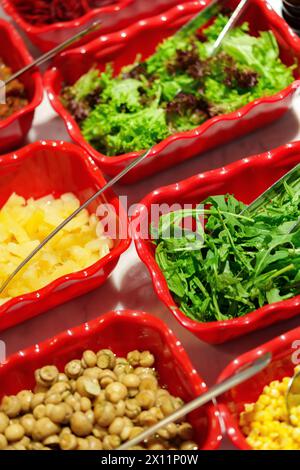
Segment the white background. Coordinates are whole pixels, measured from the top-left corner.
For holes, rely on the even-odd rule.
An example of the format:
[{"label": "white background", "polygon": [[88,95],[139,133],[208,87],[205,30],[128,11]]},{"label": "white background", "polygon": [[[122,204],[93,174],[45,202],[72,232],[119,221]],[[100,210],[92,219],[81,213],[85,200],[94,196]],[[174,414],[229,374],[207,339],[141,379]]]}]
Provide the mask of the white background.
[{"label": "white background", "polygon": [[[118,266],[111,277],[104,285],[93,292],[59,307],[12,329],[0,334],[0,340],[5,341],[8,355],[52,336],[61,331],[96,317],[108,311],[118,309],[127,309],[142,310],[162,318],[172,329],[182,342],[197,369],[208,385],[213,384],[221,371],[233,358],[299,325],[299,318],[288,321],[262,331],[257,332],[223,345],[213,346],[205,344],[181,327],[155,295],[148,272],[139,259],[133,246],[122,256]],[[234,142],[201,155],[197,158],[132,186],[118,186],[114,189],[119,195],[128,194],[130,203],[137,202],[154,189],[164,185],[170,184],[203,171],[219,167],[241,158],[266,151],[288,142],[300,139],[298,110],[300,103],[300,98],[296,98],[292,110],[278,121],[271,125]],[[70,140],[63,123],[50,106],[46,97],[37,111],[32,129],[28,138],[29,143],[41,139]],[[280,12],[280,0],[272,0],[271,4]],[[226,449],[233,448],[226,438],[221,448]],[[5,16],[0,7],[0,18]],[[32,53],[37,56],[37,51],[31,48]],[[120,341],[123,336],[120,331]]]}]

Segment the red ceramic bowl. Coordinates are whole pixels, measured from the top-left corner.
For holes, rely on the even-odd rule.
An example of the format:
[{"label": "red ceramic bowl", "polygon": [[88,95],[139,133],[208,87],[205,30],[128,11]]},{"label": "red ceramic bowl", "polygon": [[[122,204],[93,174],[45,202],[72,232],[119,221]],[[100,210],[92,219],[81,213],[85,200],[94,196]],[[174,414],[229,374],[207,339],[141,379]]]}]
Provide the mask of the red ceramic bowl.
[{"label": "red ceramic bowl", "polygon": [[266,369],[250,380],[234,388],[222,396],[218,401],[221,413],[224,419],[228,434],[233,443],[240,449],[245,450],[250,450],[251,448],[247,443],[245,438],[239,427],[239,415],[244,409],[244,405],[255,402],[259,397],[263,391],[264,386],[268,385],[272,380],[281,380],[287,376],[292,377],[295,366],[300,364],[300,328],[297,328],[243,355],[231,362],[220,376],[218,382],[223,381],[236,372],[242,367],[258,358],[264,353],[271,352],[273,356],[272,362]]},{"label": "red ceramic bowl", "polygon": [[[28,146],[14,153],[0,157],[0,207],[4,204],[10,195],[14,192],[25,198],[39,198],[52,193],[57,197],[66,192],[73,192],[81,202],[85,201],[104,185],[105,181],[101,173],[91,159],[83,150],[72,144],[61,142],[42,141]],[[105,281],[117,264],[120,256],[129,246],[130,242],[128,237],[120,240],[116,239],[113,247],[110,253],[95,264],[84,270],[59,278],[38,291],[14,298],[0,307],[0,331],[18,324],[69,300],[92,290],[101,285]],[[104,197],[92,203],[89,209],[94,214],[100,203],[108,202],[114,207],[122,225],[126,219],[118,199],[112,191],[107,191]]]},{"label": "red ceramic bowl", "polygon": [[[120,156],[108,157],[95,150],[83,137],[79,127],[68,111],[62,105],[60,95],[63,84],[72,84],[96,63],[102,71],[107,63],[112,62],[117,73],[123,65],[133,63],[138,53],[144,59],[153,53],[158,43],[163,39],[171,35],[211,0],[186,3],[171,9],[162,15],[141,21],[122,31],[104,36],[87,44],[85,47],[66,52],[45,75],[45,84],[52,106],[62,117],[72,138],[90,153],[104,173],[114,176],[135,159],[139,153],[130,153]],[[121,181],[129,183],[136,181],[160,171],[251,131],[277,119],[289,108],[293,96],[300,83],[296,81],[281,92],[273,96],[256,100],[236,112],[212,118],[194,130],[173,135],[156,145],[147,159]],[[282,60],[289,66],[295,59],[300,58],[300,40],[280,17],[262,0],[249,0],[249,5],[242,20],[249,22],[253,33],[262,30],[270,29],[274,32],[280,45]],[[229,5],[234,6],[237,0],[230,0]],[[295,78],[299,76],[297,71]]]},{"label": "red ceramic bowl", "polygon": [[[61,334],[43,343],[21,352],[11,357],[0,367],[0,399],[5,395],[15,394],[22,389],[31,389],[34,385],[34,371],[46,364],[54,364],[62,371],[67,362],[80,357],[85,349],[97,351],[104,348],[110,348],[118,355],[123,356],[132,350],[150,350],[156,358],[156,368],[159,374],[159,381],[161,386],[166,386],[171,393],[182,398],[186,402],[195,398],[206,391],[207,387],[192,365],[182,345],[164,323],[157,318],[141,312],[125,311],[118,311],[109,313],[95,320]],[[208,405],[193,413],[189,418],[196,431],[195,437],[199,447],[204,450],[212,450],[217,448],[220,444],[222,437],[219,424],[218,411],[212,405]]]},{"label": "red ceramic bowl", "polygon": [[202,323],[191,320],[180,310],[174,300],[163,275],[155,260],[155,248],[152,242],[140,234],[141,228],[148,227],[150,222],[150,209],[152,204],[172,206],[174,204],[191,204],[195,206],[210,196],[230,193],[248,205],[277,180],[293,167],[300,162],[300,141],[279,148],[270,152],[241,160],[223,168],[202,173],[173,185],[158,189],[153,192],[142,201],[140,209],[136,212],[133,227],[136,246],[139,256],[150,272],[156,293],[181,324],[200,339],[213,344],[222,343],[231,339],[295,316],[300,313],[300,295],[289,300],[266,306],[243,317],[231,320],[207,323]]},{"label": "red ceramic bowl", "polygon": [[[31,127],[36,107],[40,104],[43,98],[43,88],[41,75],[37,72],[30,74],[26,74],[20,79],[24,83],[29,103],[28,105],[4,120],[0,120],[0,153],[6,152],[21,145]],[[15,29],[7,22],[0,19],[0,56],[9,67],[14,71],[16,71],[31,63],[33,59],[27,50],[21,38]]]},{"label": "red ceramic bowl", "polygon": [[[132,22],[136,21],[148,15],[156,14],[173,5],[179,2],[175,0],[153,0],[149,3],[148,0],[115,0],[115,3],[103,7],[92,9],[83,16],[72,21],[56,23],[49,25],[33,25],[26,21],[18,11],[15,6],[14,0],[2,0],[2,4],[7,14],[11,16],[18,25],[28,36],[33,43],[40,49],[45,52],[79,32],[86,25],[94,21],[101,19],[102,23],[102,34],[118,30],[125,27]],[[90,37],[92,39],[95,35]]]}]

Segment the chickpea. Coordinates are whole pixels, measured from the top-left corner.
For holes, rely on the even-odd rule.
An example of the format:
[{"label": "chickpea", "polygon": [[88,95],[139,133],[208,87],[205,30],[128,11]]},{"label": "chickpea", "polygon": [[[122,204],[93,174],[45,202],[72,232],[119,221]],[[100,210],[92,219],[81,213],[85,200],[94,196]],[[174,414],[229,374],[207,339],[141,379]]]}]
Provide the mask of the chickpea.
[{"label": "chickpea", "polygon": [[71,392],[70,391],[66,391],[62,393],[61,396],[61,400],[64,401],[70,396],[71,396]]},{"label": "chickpea", "polygon": [[61,433],[60,437],[59,438],[59,445],[62,450],[70,451],[76,449],[78,444],[78,441],[76,437],[74,434],[68,433],[64,432],[66,433]]},{"label": "chickpea", "polygon": [[54,435],[47,438],[43,441],[43,445],[52,448],[54,448],[59,446],[59,439],[58,435]]},{"label": "chickpea", "polygon": [[45,393],[38,393],[34,395],[32,399],[31,406],[32,409],[36,408],[37,406],[44,403],[45,397]]},{"label": "chickpea", "polygon": [[133,368],[128,362],[125,358],[117,358],[116,360],[116,364],[113,370],[114,373],[118,376],[125,374],[128,374],[133,373],[134,369]]},{"label": "chickpea", "polygon": [[96,421],[99,425],[103,427],[107,427],[112,423],[116,416],[115,408],[112,404],[108,402],[103,402],[105,403],[96,406],[94,412]]},{"label": "chickpea", "polygon": [[137,389],[129,389],[128,392],[128,397],[131,398],[135,398],[136,396],[139,392],[139,390]]},{"label": "chickpea", "polygon": [[143,426],[149,427],[157,423],[158,421],[156,417],[151,413],[148,411],[143,411],[138,417],[137,419],[140,425]]},{"label": "chickpea", "polygon": [[31,409],[31,404],[33,396],[33,394],[32,392],[27,390],[23,390],[17,394],[17,398],[19,399],[21,406],[22,413],[23,412],[29,412]]},{"label": "chickpea", "polygon": [[174,412],[175,410],[175,408],[171,398],[162,398],[161,401],[160,406],[162,413],[163,411],[164,416],[168,416]]},{"label": "chickpea", "polygon": [[119,417],[116,417],[109,427],[108,430],[111,435],[120,435],[124,427],[124,422],[123,418]]},{"label": "chickpea", "polygon": [[123,419],[124,425],[124,426],[121,432],[120,436],[122,441],[126,441],[129,439],[133,425],[130,419],[126,418]]},{"label": "chickpea", "polygon": [[21,445],[23,445],[28,449],[30,442],[31,442],[29,437],[25,436],[19,441]]},{"label": "chickpea", "polygon": [[97,379],[82,376],[77,379],[76,384],[76,389],[79,394],[83,397],[91,398],[95,397],[99,395],[101,390],[98,382]]},{"label": "chickpea", "polygon": [[158,400],[162,398],[162,397],[165,398],[170,398],[171,395],[170,394],[166,389],[158,389],[157,392],[157,398]]},{"label": "chickpea", "polygon": [[25,434],[31,436],[35,425],[36,420],[32,414],[26,414],[20,418],[20,423],[23,427],[25,431]]},{"label": "chickpea", "polygon": [[108,369],[104,369],[106,370],[101,371],[99,379],[100,384],[101,388],[105,388],[109,385],[115,381],[117,381],[117,377],[115,373],[112,371]]},{"label": "chickpea", "polygon": [[193,434],[193,429],[191,425],[188,423],[182,423],[181,425],[180,423],[178,430],[178,434],[181,439],[185,441],[191,441],[194,433]]},{"label": "chickpea", "polygon": [[71,389],[71,393],[75,394],[76,390],[76,381],[75,379],[71,379],[69,382]]},{"label": "chickpea", "polygon": [[187,441],[183,442],[180,446],[180,450],[198,450],[198,447],[196,443],[192,441]]},{"label": "chickpea", "polygon": [[43,404],[41,404],[36,407],[35,407],[33,411],[33,415],[36,420],[38,420],[46,416],[46,406]]},{"label": "chickpea", "polygon": [[57,404],[61,403],[62,399],[61,395],[57,393],[54,393],[47,395],[45,399],[45,403],[48,404],[53,404],[57,405]]},{"label": "chickpea", "polygon": [[62,403],[55,405],[49,405],[46,409],[46,413],[49,419],[55,423],[58,424],[62,424],[65,422],[67,411],[69,411],[66,404]]},{"label": "chickpea", "polygon": [[103,442],[103,449],[106,450],[111,450],[115,449],[119,447],[121,443],[121,440],[119,436],[112,435],[108,435],[104,437]]},{"label": "chickpea", "polygon": [[92,367],[94,368],[89,368],[84,370],[83,375],[85,377],[89,377],[98,380],[100,379],[102,372],[102,370],[97,367]]},{"label": "chickpea", "polygon": [[48,437],[49,437],[56,434],[60,432],[60,427],[51,421],[47,416],[36,421],[33,431],[32,436],[35,441],[42,441]]},{"label": "chickpea", "polygon": [[134,426],[133,428],[132,426],[129,437],[130,440],[134,438],[143,432],[144,430],[143,428],[138,426]]},{"label": "chickpea", "polygon": [[65,434],[72,434],[72,432],[70,428],[71,427],[65,427],[61,430],[60,435],[61,436]]},{"label": "chickpea", "polygon": [[72,360],[74,361],[70,361],[65,367],[65,373],[68,378],[72,379],[76,379],[82,374],[83,370],[80,360]]},{"label": "chickpea", "polygon": [[136,400],[141,407],[141,408],[145,409],[149,409],[153,407],[155,403],[156,397],[154,392],[150,390],[143,390],[136,395]]},{"label": "chickpea", "polygon": [[2,401],[1,410],[2,411],[10,418],[14,418],[14,417],[18,416],[21,410],[21,404],[19,400],[16,396],[5,396]]},{"label": "chickpea", "polygon": [[167,440],[171,440],[175,438],[177,434],[177,428],[176,424],[172,423],[170,424],[164,428],[159,430],[157,433],[160,438]]},{"label": "chickpea", "polygon": [[46,382],[41,378],[40,373],[40,369],[36,369],[34,373],[36,384],[38,386],[40,386],[46,389],[50,387],[49,386],[52,384],[47,384],[47,382]]},{"label": "chickpea", "polygon": [[140,365],[143,367],[151,367],[154,365],[155,361],[155,359],[153,355],[148,351],[145,351],[140,354]]},{"label": "chickpea", "polygon": [[172,397],[171,400],[173,404],[175,410],[177,410],[183,407],[184,403],[184,402],[181,398],[177,397],[177,398]]},{"label": "chickpea", "polygon": [[141,380],[140,382],[139,389],[140,391],[147,390],[153,391],[156,392],[158,388],[158,383],[156,377],[149,375]]},{"label": "chickpea", "polygon": [[8,426],[5,431],[5,436],[8,442],[15,442],[19,441],[24,437],[25,433],[24,428],[19,424],[12,424]]},{"label": "chickpea", "polygon": [[96,366],[97,362],[97,356],[93,351],[89,350],[88,350],[83,353],[82,361],[82,365],[85,367],[92,368]]},{"label": "chickpea", "polygon": [[117,403],[117,402],[126,398],[127,394],[127,390],[126,386],[119,382],[113,382],[112,384],[108,385],[108,386],[105,391],[106,393],[106,398],[113,403]]},{"label": "chickpea", "polygon": [[65,403],[69,405],[74,411],[79,411],[80,409],[80,401],[76,400],[76,398],[73,398],[75,397],[71,395],[66,398]]},{"label": "chickpea", "polygon": [[141,381],[139,377],[135,374],[125,374],[120,377],[120,381],[128,388],[126,389],[138,389],[140,385]]},{"label": "chickpea", "polygon": [[139,376],[141,380],[150,376],[151,377],[155,375],[153,369],[141,367],[138,367],[134,369],[134,373]]},{"label": "chickpea", "polygon": [[92,404],[90,399],[86,397],[81,397],[80,402],[80,409],[82,412],[86,412],[92,409]]},{"label": "chickpea", "polygon": [[82,450],[86,451],[89,450],[89,444],[87,440],[88,439],[78,438],[77,441],[77,450],[81,450],[82,452]]},{"label": "chickpea", "polygon": [[73,409],[72,408],[69,404],[65,403],[64,402],[65,410],[65,418],[63,424],[65,424],[69,423],[71,417],[73,413]]},{"label": "chickpea", "polygon": [[158,440],[155,442],[154,442],[149,445],[147,445],[147,449],[150,450],[155,451],[166,450],[164,445]]},{"label": "chickpea", "polygon": [[38,394],[41,393],[45,394],[47,391],[48,393],[49,387],[40,385],[39,384],[34,387],[34,394]]},{"label": "chickpea", "polygon": [[160,421],[164,418],[164,414],[162,413],[161,409],[160,409],[156,407],[153,407],[149,409],[149,412],[155,416],[158,421]]},{"label": "chickpea", "polygon": [[40,451],[40,450],[44,450],[44,447],[42,443],[38,442],[32,442],[29,447],[29,450]]},{"label": "chickpea", "polygon": [[68,378],[66,374],[62,373],[59,373],[57,380],[57,382],[68,382]]},{"label": "chickpea", "polygon": [[97,355],[97,366],[101,369],[113,369],[115,366],[116,360],[114,354],[109,350],[101,350]]},{"label": "chickpea", "polygon": [[89,421],[93,424],[95,423],[95,418],[94,411],[92,410],[87,410],[89,411],[85,412],[85,415]]},{"label": "chickpea", "polygon": [[88,436],[87,439],[88,444],[89,448],[89,450],[103,450],[103,448],[102,444],[100,440],[93,436]]},{"label": "chickpea", "polygon": [[70,420],[71,431],[72,430],[74,434],[80,437],[84,437],[92,433],[93,425],[89,420],[84,413],[78,411],[74,413]]},{"label": "chickpea", "polygon": [[12,445],[12,450],[21,451],[25,451],[26,449],[26,448],[23,444],[17,443]]},{"label": "chickpea", "polygon": [[42,381],[48,385],[49,384],[53,385],[56,381],[58,377],[59,373],[57,367],[52,365],[53,366],[46,366],[40,369],[39,374],[40,377]]},{"label": "chickpea", "polygon": [[106,401],[105,390],[101,390],[99,395],[95,398],[93,402],[94,406],[99,405],[97,404],[101,404]]},{"label": "chickpea", "polygon": [[140,362],[140,352],[136,350],[135,351],[129,352],[127,356],[127,359],[130,365],[132,365],[134,367],[139,366]]},{"label": "chickpea", "polygon": [[9,424],[9,419],[7,415],[5,413],[1,412],[0,413],[0,434],[4,434],[3,433]]},{"label": "chickpea", "polygon": [[126,407],[125,402],[124,400],[120,400],[115,406],[115,412],[117,417],[123,417],[125,415],[125,411]]},{"label": "chickpea", "polygon": [[95,437],[102,440],[107,434],[107,429],[106,429],[102,427],[97,424],[94,427],[92,432],[94,436]]},{"label": "chickpea", "polygon": [[127,399],[125,402],[125,414],[128,418],[133,419],[135,419],[141,412],[141,408],[139,404],[136,399]]},{"label": "chickpea", "polygon": [[57,394],[61,395],[65,392],[67,391],[70,392],[71,388],[70,384],[66,382],[58,382],[51,386],[51,387],[48,393],[47,392],[47,396],[50,395]]},{"label": "chickpea", "polygon": [[8,442],[7,439],[4,434],[0,434],[0,450],[4,450],[8,446]]}]

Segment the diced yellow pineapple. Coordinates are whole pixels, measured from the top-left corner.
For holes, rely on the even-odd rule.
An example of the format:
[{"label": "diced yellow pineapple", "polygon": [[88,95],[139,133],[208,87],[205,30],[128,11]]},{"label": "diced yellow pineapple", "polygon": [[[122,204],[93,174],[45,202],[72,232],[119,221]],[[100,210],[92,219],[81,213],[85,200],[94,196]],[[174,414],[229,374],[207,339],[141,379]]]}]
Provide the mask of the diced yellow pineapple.
[{"label": "diced yellow pineapple", "polygon": [[[0,306],[14,297],[40,289],[59,277],[84,269],[98,261],[102,257],[108,254],[113,246],[113,241],[103,235],[101,224],[95,214],[90,215],[86,209],[81,213],[52,240],[9,285],[5,292],[0,297]],[[56,199],[51,195],[35,200],[31,198],[27,201],[16,194],[12,194],[0,211],[0,283],[4,282],[10,274],[20,263],[51,231],[80,206],[80,202],[74,194],[68,193]]]}]

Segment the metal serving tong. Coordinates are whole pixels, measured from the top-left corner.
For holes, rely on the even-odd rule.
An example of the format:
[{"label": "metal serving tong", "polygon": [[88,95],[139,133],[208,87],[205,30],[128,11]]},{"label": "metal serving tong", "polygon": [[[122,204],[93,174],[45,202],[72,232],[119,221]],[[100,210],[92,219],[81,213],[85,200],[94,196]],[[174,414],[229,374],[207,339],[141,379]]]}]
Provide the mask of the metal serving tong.
[{"label": "metal serving tong", "polygon": [[35,67],[40,66],[54,57],[87,35],[100,29],[102,23],[101,21],[97,21],[73,36],[62,43],[41,56],[32,62],[16,72],[3,82],[0,83],[0,89],[6,86],[14,80],[18,78],[22,75],[30,70]]},{"label": "metal serving tong", "polygon": [[[81,212],[85,209],[108,189],[112,187],[133,169],[143,162],[148,157],[154,154],[153,147],[137,158],[128,166],[112,179],[101,189],[97,192],[73,213],[42,241],[40,245],[29,254],[0,287],[0,295],[3,293],[10,283],[17,275],[45,245],[49,243],[53,238],[59,232]],[[194,33],[220,12],[224,4],[218,0],[213,0],[193,18],[180,29],[176,32],[174,36],[179,38],[186,37]],[[97,30],[100,24],[96,23],[80,33],[46,54],[39,59],[15,74],[9,80],[15,79],[35,65],[39,65],[49,59],[63,50],[68,46],[92,31]],[[226,36],[241,15],[248,0],[242,0],[233,13],[225,27],[220,34],[212,48],[211,52],[211,56],[217,52]]]},{"label": "metal serving tong", "polygon": [[289,384],[286,396],[286,402],[289,418],[291,422],[291,412],[293,407],[297,407],[300,406],[300,371],[298,371],[291,380]]},{"label": "metal serving tong", "polygon": [[[256,199],[241,212],[241,214],[248,214],[250,215],[256,213],[263,208],[265,204],[271,201],[279,192],[282,187],[286,184],[291,184],[299,179],[300,179],[300,164],[298,164],[278,180]],[[288,233],[293,233],[299,228],[300,224],[300,216],[298,220],[291,228]]]},{"label": "metal serving tong", "polygon": [[192,412],[228,391],[253,377],[263,370],[270,364],[272,357],[271,353],[267,353],[257,360],[246,365],[236,374],[221,383],[214,386],[210,390],[173,413],[131,440],[120,446],[117,450],[128,450],[140,443],[145,441],[155,434],[161,429],[172,423],[179,421]]}]

